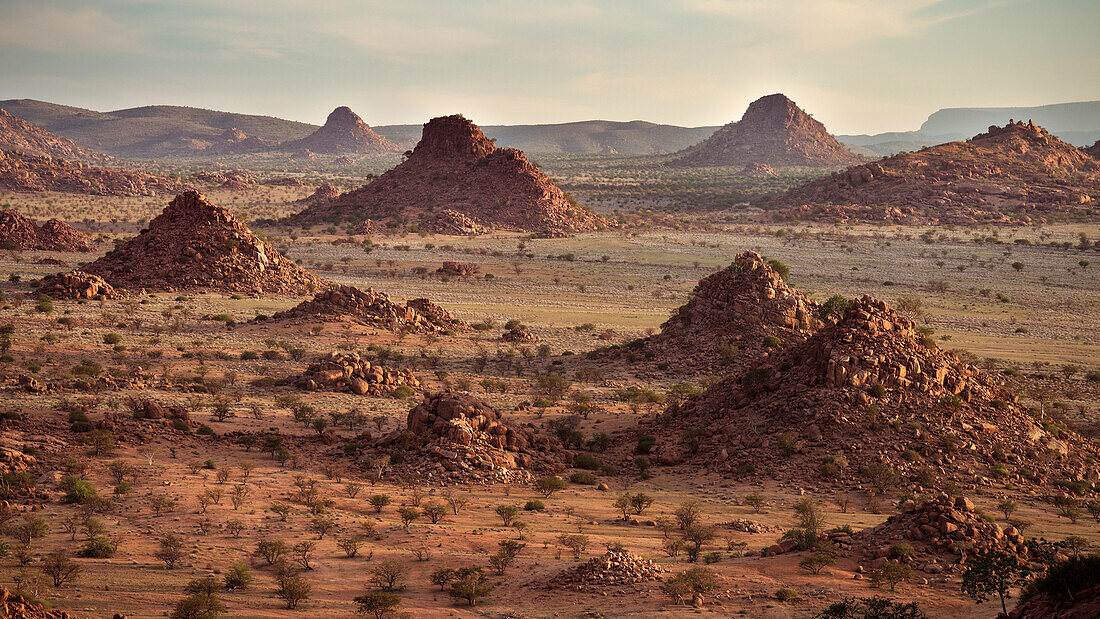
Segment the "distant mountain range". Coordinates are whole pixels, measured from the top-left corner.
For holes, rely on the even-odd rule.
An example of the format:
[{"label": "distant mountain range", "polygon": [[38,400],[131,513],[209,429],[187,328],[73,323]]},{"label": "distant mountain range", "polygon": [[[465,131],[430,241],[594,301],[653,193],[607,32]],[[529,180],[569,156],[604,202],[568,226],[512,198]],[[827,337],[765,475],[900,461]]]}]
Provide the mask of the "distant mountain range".
[{"label": "distant mountain range", "polygon": [[[319,126],[266,116],[231,113],[177,106],[151,106],[104,112],[27,99],[0,101],[0,108],[70,140],[79,146],[119,157],[142,158],[191,155],[200,156],[221,156],[217,149],[205,150],[222,142],[229,131],[235,129],[258,142],[282,143],[302,140],[315,132]],[[884,133],[875,135],[837,135],[838,139],[859,155],[878,157],[954,140],[966,139],[986,130],[991,125],[1005,125],[1009,119],[1031,119],[1065,141],[1078,146],[1092,145],[1100,136],[1100,102],[1082,102],[1027,108],[949,108],[933,113],[918,131]],[[622,122],[594,120],[559,124],[484,126],[484,133],[503,147],[514,147],[531,153],[656,154],[677,152],[709,138],[719,127],[683,127],[639,121]],[[422,124],[371,126],[374,131],[404,149],[411,149],[421,137]]]},{"label": "distant mountain range", "polygon": [[987,131],[990,126],[1003,126],[1011,120],[1031,120],[1065,142],[1079,147],[1090,146],[1100,138],[1100,101],[1045,105],[1034,107],[972,108],[946,108],[933,113],[916,131],[883,133],[875,135],[836,135],[837,139],[852,147],[855,152],[867,155],[873,153],[880,156],[888,156],[898,152],[918,150],[923,147],[953,141],[964,140]]}]

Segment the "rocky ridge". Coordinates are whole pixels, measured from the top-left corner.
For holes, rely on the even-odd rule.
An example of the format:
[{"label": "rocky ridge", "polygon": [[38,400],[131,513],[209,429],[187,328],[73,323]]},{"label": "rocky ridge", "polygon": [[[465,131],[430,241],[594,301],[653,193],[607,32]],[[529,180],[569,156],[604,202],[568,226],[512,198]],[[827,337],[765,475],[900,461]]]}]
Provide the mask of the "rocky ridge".
[{"label": "rocky ridge", "polygon": [[456,234],[476,233],[490,229],[516,230],[554,236],[594,230],[607,224],[602,218],[576,204],[518,150],[497,148],[476,125],[460,115],[432,119],[424,126],[422,139],[404,162],[363,187],[326,202],[312,206],[288,219],[288,223],[307,224],[352,222],[357,225],[369,220],[380,224],[413,222],[420,231]]},{"label": "rocky ridge", "polygon": [[347,106],[341,106],[332,111],[327,118],[325,124],[312,134],[300,140],[285,142],[280,146],[280,150],[293,151],[307,150],[314,153],[333,154],[358,153],[376,155],[398,152],[400,148],[384,137],[378,134]]},{"label": "rocky ridge", "polygon": [[62,159],[90,163],[105,164],[115,160],[110,156],[80,147],[70,140],[50,132],[0,108],[0,150],[27,156],[49,159]]},{"label": "rocky ridge", "polygon": [[65,222],[57,219],[51,219],[41,226],[14,210],[0,210],[0,244],[6,247],[25,250],[36,249],[70,252],[84,252],[90,250],[88,237]]},{"label": "rocky ridge", "polygon": [[598,359],[605,355],[621,356],[639,353],[649,359],[668,363],[677,371],[702,371],[713,373],[717,367],[729,374],[763,361],[779,346],[788,346],[800,342],[821,327],[817,305],[799,290],[789,287],[778,272],[756,252],[743,252],[729,266],[701,280],[694,289],[689,302],[680,307],[661,327],[661,332],[632,344],[592,355]]},{"label": "rocky ridge", "polygon": [[352,286],[338,285],[320,292],[313,298],[285,311],[277,313],[267,320],[284,321],[324,321],[349,320],[395,330],[405,328],[420,332],[435,332],[459,327],[462,323],[456,320],[445,310],[425,299],[414,299],[403,305],[391,301],[386,294],[369,289],[365,291]]},{"label": "rocky ridge", "polygon": [[[142,233],[97,260],[82,267],[83,273],[98,276],[116,289],[140,290],[145,289],[169,291],[199,289],[252,294],[303,294],[323,287],[327,284],[318,277],[296,265],[254,234],[225,208],[214,205],[198,192],[188,191],[177,196],[149,225]],[[42,285],[51,286],[53,278],[47,278]]]},{"label": "rocky ridge", "polygon": [[114,196],[150,196],[178,191],[182,188],[180,184],[170,179],[138,171],[115,168],[97,167],[70,160],[0,151],[0,189],[18,192],[52,191],[56,192]]},{"label": "rocky ridge", "polygon": [[947,143],[861,165],[796,188],[776,199],[768,216],[775,220],[861,221],[910,224],[941,223],[968,225],[978,223],[1025,224],[1053,219],[1082,219],[1093,221],[1100,217],[1095,201],[1100,200],[1100,162],[1030,122],[1019,121],[1001,127],[993,126],[967,141]]},{"label": "rocky ridge", "polygon": [[[912,321],[899,315],[884,302],[867,296],[853,301],[844,317],[770,359],[766,364],[730,376],[679,406],[671,406],[665,423],[709,430],[694,444],[669,444],[657,457],[665,462],[702,461],[718,472],[758,470],[782,481],[840,487],[886,482],[885,477],[898,476],[891,483],[935,484],[941,475],[970,484],[993,486],[993,478],[1006,476],[1018,485],[1040,488],[1045,481],[1056,478],[1096,480],[1100,471],[1088,458],[1098,451],[1090,442],[1070,432],[1051,434],[1018,404],[1015,396],[1001,388],[988,374],[961,361],[918,333]],[[849,462],[886,465],[857,474],[847,468]]]},{"label": "rocky ridge", "polygon": [[827,132],[826,128],[782,94],[772,94],[752,102],[740,121],[730,123],[719,129],[708,139],[674,155],[673,165],[688,166],[747,166],[746,170],[752,170],[754,165],[762,164],[769,173],[771,167],[839,167],[858,163],[863,160],[852,153]]}]

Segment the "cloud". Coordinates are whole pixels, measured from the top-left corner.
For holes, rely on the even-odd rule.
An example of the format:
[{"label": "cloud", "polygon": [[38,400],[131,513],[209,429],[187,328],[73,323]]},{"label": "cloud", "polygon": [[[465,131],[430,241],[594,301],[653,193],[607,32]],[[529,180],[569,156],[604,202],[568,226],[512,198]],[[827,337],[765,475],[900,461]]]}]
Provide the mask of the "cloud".
[{"label": "cloud", "polygon": [[66,8],[41,6],[37,4],[12,4],[0,9],[0,42],[4,47],[39,52],[73,53],[95,51],[124,51],[129,53],[138,52],[135,48],[136,41],[132,32],[100,10],[92,7]]}]

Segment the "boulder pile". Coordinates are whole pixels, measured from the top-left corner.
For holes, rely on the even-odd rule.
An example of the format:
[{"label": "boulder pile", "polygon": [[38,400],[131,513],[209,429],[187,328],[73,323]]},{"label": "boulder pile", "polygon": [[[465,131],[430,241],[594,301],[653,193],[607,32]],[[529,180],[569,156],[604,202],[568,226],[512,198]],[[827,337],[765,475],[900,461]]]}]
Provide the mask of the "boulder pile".
[{"label": "boulder pile", "polygon": [[345,391],[358,395],[389,396],[396,387],[403,386],[419,388],[420,384],[409,369],[396,370],[373,364],[363,359],[356,353],[333,352],[326,358],[309,366],[295,383],[300,389],[308,391],[328,390]]},{"label": "boulder pile", "polygon": [[549,584],[549,588],[587,592],[599,592],[607,588],[662,580],[662,574],[665,570],[655,563],[628,552],[610,550],[603,555],[571,568],[564,570],[554,577]]},{"label": "boulder pile", "polygon": [[739,122],[732,122],[719,129],[708,139],[677,154],[673,164],[685,166],[750,166],[761,163],[766,167],[839,167],[862,162],[829,133],[824,126],[782,94],[773,94],[758,99],[750,105]]},{"label": "boulder pile", "polygon": [[394,434],[381,440],[382,445],[404,443],[406,449],[415,451],[428,469],[439,476],[522,481],[530,478],[531,472],[552,473],[564,470],[567,455],[557,439],[537,434],[533,426],[513,423],[483,401],[469,394],[447,390],[436,393],[425,392],[423,402],[410,410],[407,420],[407,432]]},{"label": "boulder pile", "polygon": [[760,363],[781,347],[797,344],[821,327],[817,305],[799,290],[789,287],[778,272],[756,252],[744,252],[728,267],[701,280],[693,291],[689,302],[682,306],[661,326],[661,332],[622,348],[611,349],[606,353],[619,356],[638,353],[655,362],[665,362],[676,371],[714,373],[718,367],[725,373],[735,372]]},{"label": "boulder pile", "polygon": [[441,266],[436,272],[442,275],[449,276],[455,276],[462,277],[476,274],[481,271],[477,265],[471,264],[461,263],[453,261],[444,261]]},{"label": "boulder pile", "polygon": [[102,278],[95,275],[78,270],[59,274],[45,278],[37,288],[37,292],[54,298],[69,299],[92,299],[102,296],[106,298],[114,297],[116,293],[115,289]]},{"label": "boulder pile", "polygon": [[435,233],[468,234],[495,228],[559,236],[570,233],[595,230],[606,225],[604,220],[589,210],[579,206],[563,192],[519,150],[498,148],[477,126],[461,115],[433,118],[424,128],[421,140],[405,161],[363,187],[324,202],[312,205],[286,221],[293,224],[346,223],[359,224],[368,219],[380,223],[393,223]]},{"label": "boulder pile", "polygon": [[369,288],[365,291],[352,286],[339,285],[319,292],[314,298],[285,311],[277,313],[268,320],[283,321],[324,321],[349,320],[363,324],[375,325],[392,330],[406,328],[422,332],[432,332],[456,328],[461,324],[447,312],[427,299],[416,299],[404,305],[391,301],[386,294]]},{"label": "boulder pile", "polygon": [[841,321],[825,327],[800,344],[789,347],[764,364],[726,378],[681,405],[672,405],[663,423],[707,430],[699,437],[657,448],[658,460],[673,463],[693,458],[720,472],[763,470],[773,479],[841,488],[861,487],[876,480],[876,470],[857,473],[848,463],[883,465],[878,480],[889,470],[901,480],[932,490],[941,478],[990,488],[1000,476],[1020,486],[1038,488],[1050,478],[1098,479],[1097,447],[1073,432],[1046,429],[989,375],[942,350],[884,302],[867,296],[853,301]]},{"label": "boulder pile", "polygon": [[863,221],[912,224],[940,223],[962,225],[982,223],[1024,224],[1052,219],[1073,219],[1096,220],[1096,201],[1100,199],[1100,162],[1032,123],[1021,122],[1010,122],[1004,127],[993,126],[965,142],[951,142],[857,166],[789,191],[775,200],[768,217],[777,220]]},{"label": "boulder pile", "polygon": [[[214,290],[250,294],[301,294],[314,291],[326,285],[324,281],[295,264],[253,233],[226,209],[213,204],[196,191],[188,191],[177,196],[160,215],[153,219],[145,231],[82,269],[85,273],[98,276],[116,289],[173,291],[192,289]],[[43,279],[43,285],[51,287],[54,277]]]},{"label": "boulder pile", "polygon": [[[963,496],[953,497],[941,494],[921,504],[910,501],[902,503],[900,513],[890,517],[883,524],[851,534],[831,534],[841,548],[848,547],[855,553],[869,560],[884,559],[898,559],[913,563],[921,569],[930,561],[951,553],[962,557],[992,550],[1013,553],[1025,558],[1029,552],[1023,536],[1013,525],[1003,528],[998,524],[984,519],[971,500]],[[914,551],[910,557],[891,557],[891,548],[900,543],[910,544]]]},{"label": "boulder pile", "polygon": [[13,210],[0,210],[0,245],[14,249],[31,250],[36,249],[71,252],[84,252],[90,250],[88,237],[61,220],[51,219],[40,227],[32,220]]}]

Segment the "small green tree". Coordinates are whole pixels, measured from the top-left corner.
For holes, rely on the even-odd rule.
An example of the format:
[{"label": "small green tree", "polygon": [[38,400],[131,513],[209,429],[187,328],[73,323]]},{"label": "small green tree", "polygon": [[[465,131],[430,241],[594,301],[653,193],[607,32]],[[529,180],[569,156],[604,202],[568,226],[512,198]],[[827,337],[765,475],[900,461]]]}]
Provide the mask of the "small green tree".
[{"label": "small green tree", "polygon": [[717,587],[717,577],[713,571],[704,567],[695,567],[669,578],[662,586],[662,590],[672,599],[679,603],[684,603],[690,599],[693,606],[699,607],[703,606],[703,596]]},{"label": "small green tree", "polygon": [[457,570],[449,594],[457,600],[465,600],[471,608],[476,605],[477,600],[487,596],[493,591],[493,585],[489,583],[481,567],[464,567]]},{"label": "small green tree", "polygon": [[991,551],[980,553],[970,560],[962,576],[961,590],[980,604],[984,602],[994,593],[999,597],[1003,612],[1007,614],[1005,600],[1010,598],[1010,588],[1023,584],[1031,572],[1025,564],[1021,563],[1016,555],[1000,551]]},{"label": "small green tree", "polygon": [[397,608],[401,602],[401,596],[395,593],[382,591],[373,591],[353,599],[358,606],[358,612],[369,615],[373,615],[377,619],[382,619],[387,615],[395,613]]}]

